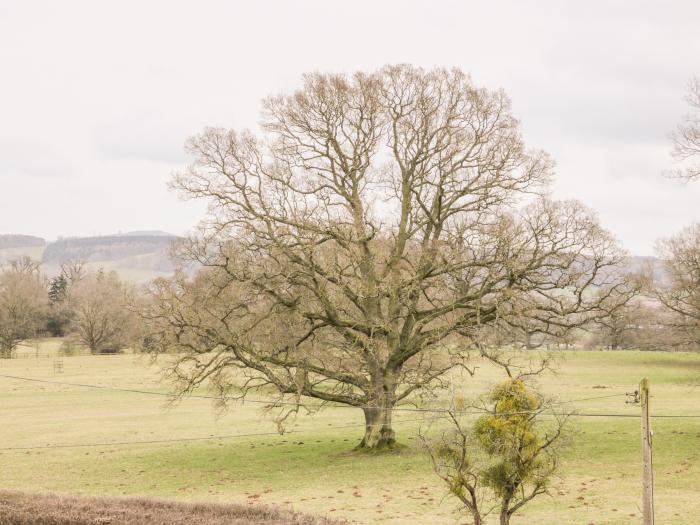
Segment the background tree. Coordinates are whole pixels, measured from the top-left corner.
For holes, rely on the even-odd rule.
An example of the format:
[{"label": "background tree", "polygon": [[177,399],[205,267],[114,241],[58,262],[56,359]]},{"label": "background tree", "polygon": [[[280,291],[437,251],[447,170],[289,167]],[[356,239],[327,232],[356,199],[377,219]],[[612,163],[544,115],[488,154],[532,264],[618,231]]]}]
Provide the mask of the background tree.
[{"label": "background tree", "polygon": [[45,325],[48,301],[45,279],[40,273],[39,264],[26,257],[12,262],[6,267],[0,270],[0,358],[10,358],[17,345],[23,340],[38,334]]},{"label": "background tree", "polygon": [[599,285],[623,286],[611,270],[622,258],[615,241],[599,226],[594,215],[576,202],[552,202],[543,197],[553,166],[547,154],[526,148],[504,92],[476,88],[462,71],[438,69],[427,71],[406,65],[386,67],[374,74],[336,75],[305,75],[302,90],[264,101],[263,136],[211,128],[188,143],[194,164],[172,183],[184,196],[208,200],[210,213],[199,237],[183,247],[183,257],[206,267],[192,282],[183,276],[155,285],[156,307],[149,313],[161,338],[160,346],[181,352],[171,371],[181,394],[209,380],[224,394],[231,392],[237,369],[247,375],[240,392],[271,386],[280,393],[361,407],[367,427],[360,448],[392,446],[396,438],[391,423],[393,406],[412,395],[441,384],[444,374],[465,359],[470,342],[481,327],[498,320],[544,333],[586,321],[600,312],[600,302],[610,299],[588,292]]},{"label": "background tree", "polygon": [[694,78],[690,81],[686,98],[690,110],[683,121],[672,134],[673,145],[672,156],[681,165],[674,174],[687,180],[700,180],[700,78]]},{"label": "background tree", "polygon": [[50,279],[48,292],[49,300],[49,310],[47,322],[47,328],[50,334],[56,337],[61,337],[67,335],[70,330],[70,325],[74,314],[70,299],[72,287],[76,285],[87,273],[83,262],[78,260],[63,262],[61,266],[61,271],[59,275]]},{"label": "background tree", "polygon": [[500,525],[508,525],[513,515],[537,496],[547,493],[550,481],[557,469],[562,433],[567,418],[557,415],[545,423],[541,414],[552,409],[552,404],[535,390],[527,386],[523,378],[513,377],[495,387],[488,395],[488,413],[469,426],[463,422],[464,403],[458,400],[447,415],[451,425],[438,439],[432,440],[422,437],[436,473],[447,485],[451,494],[459,499],[471,515],[475,525],[481,525],[488,514],[498,509]]},{"label": "background tree", "polygon": [[[637,348],[641,348],[643,343],[648,343],[644,339],[649,337],[651,318],[649,299],[642,295],[649,278],[642,270],[629,276],[630,289],[626,291],[628,300],[621,306],[616,308],[595,319],[592,324],[579,334],[578,341],[585,341],[586,346],[615,350]],[[599,293],[608,293],[608,290],[600,290]],[[647,271],[653,271],[649,267]]]},{"label": "background tree", "polygon": [[652,293],[661,304],[666,311],[667,316],[661,316],[660,320],[672,331],[673,339],[668,343],[673,347],[700,350],[700,222],[683,229],[676,235],[659,242],[658,247],[659,256],[663,262],[665,270],[665,281],[652,282]]},{"label": "background tree", "polygon": [[129,345],[135,326],[136,316],[129,308],[134,302],[134,290],[119,280],[116,272],[99,272],[85,274],[71,285],[69,295],[70,307],[72,312],[71,329],[72,334],[93,353],[114,352],[122,350]]},{"label": "background tree", "polygon": [[640,324],[640,308],[638,305],[628,304],[625,308],[619,309],[607,316],[597,320],[596,332],[598,345],[610,350],[629,349],[635,347],[638,340],[637,336],[641,327]]},{"label": "background tree", "polygon": [[67,334],[71,318],[71,314],[70,310],[67,306],[68,288],[68,282],[63,273],[50,279],[48,292],[49,304],[49,309],[47,319],[47,329],[50,334],[55,337],[61,337]]}]

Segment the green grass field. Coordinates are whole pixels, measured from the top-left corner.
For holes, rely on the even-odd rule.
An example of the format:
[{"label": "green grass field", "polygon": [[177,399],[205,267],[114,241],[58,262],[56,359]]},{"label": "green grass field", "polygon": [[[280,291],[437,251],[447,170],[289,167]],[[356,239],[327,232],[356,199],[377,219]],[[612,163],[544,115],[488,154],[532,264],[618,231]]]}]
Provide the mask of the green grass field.
[{"label": "green grass field", "polygon": [[[0,489],[117,496],[139,495],[190,501],[271,503],[325,516],[350,518],[360,523],[468,523],[433,474],[416,438],[418,413],[399,413],[396,426],[399,440],[409,446],[396,453],[373,456],[350,453],[362,434],[363,417],[358,409],[330,408],[314,415],[298,417],[290,434],[165,443],[108,445],[89,447],[0,451]],[[170,409],[164,406],[165,397],[37,383],[0,378],[0,448],[126,442],[275,432],[271,417],[256,404],[232,405],[227,412],[217,415],[209,399],[187,399]],[[515,524],[636,524],[641,522],[641,456],[638,418],[574,418],[561,472],[551,495],[535,501],[513,520]],[[555,373],[540,378],[541,389],[563,401],[633,391],[642,375],[652,380],[652,414],[700,414],[700,355],[632,352],[565,352]],[[700,515],[700,418],[653,420],[657,522],[667,525],[696,524]],[[164,392],[168,386],[159,381],[159,367],[136,355],[63,357],[63,373],[54,372],[54,357],[0,360],[0,374]],[[575,404],[581,412],[639,414],[639,408],[625,404],[625,397],[614,397]],[[502,376],[483,363],[474,377],[454,377],[467,395],[482,393]],[[54,355],[60,342],[48,340],[41,343],[41,355]]]}]

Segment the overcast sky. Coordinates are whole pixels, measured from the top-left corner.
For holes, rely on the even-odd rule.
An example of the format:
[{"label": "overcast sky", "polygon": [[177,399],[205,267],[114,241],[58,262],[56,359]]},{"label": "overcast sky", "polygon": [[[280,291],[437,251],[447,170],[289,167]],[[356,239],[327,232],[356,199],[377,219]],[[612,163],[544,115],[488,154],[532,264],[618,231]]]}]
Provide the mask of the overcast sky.
[{"label": "overcast sky", "polygon": [[189,231],[203,215],[202,205],[181,201],[166,186],[172,172],[186,165],[182,142],[205,126],[254,127],[258,120],[261,97],[297,88],[302,72],[371,70],[387,63],[407,62],[423,66],[457,66],[470,73],[477,84],[507,90],[530,146],[547,149],[557,161],[556,197],[578,199],[598,211],[602,222],[633,254],[652,254],[655,241],[700,218],[700,183],[685,185],[663,177],[663,171],[671,167],[669,133],[687,111],[683,96],[689,77],[700,74],[700,1],[481,1],[220,1],[57,1],[0,0],[0,233],[23,233],[47,237],[105,234],[131,230],[158,229],[180,234]]}]

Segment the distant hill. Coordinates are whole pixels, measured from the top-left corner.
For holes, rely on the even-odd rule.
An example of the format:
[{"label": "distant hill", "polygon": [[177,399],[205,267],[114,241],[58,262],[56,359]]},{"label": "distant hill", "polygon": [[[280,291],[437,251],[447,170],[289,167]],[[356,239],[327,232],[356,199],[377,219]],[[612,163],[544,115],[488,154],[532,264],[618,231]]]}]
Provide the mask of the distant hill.
[{"label": "distant hill", "polygon": [[[58,274],[62,263],[69,261],[81,260],[91,269],[115,270],[125,279],[135,282],[145,282],[158,277],[171,275],[174,270],[174,265],[170,257],[170,249],[172,244],[178,237],[163,231],[143,230],[104,236],[63,238],[53,242],[47,242],[43,238],[26,235],[0,234],[0,266],[13,259],[26,255],[42,262],[43,270],[50,276]],[[628,268],[634,272],[651,271],[656,279],[663,281],[666,277],[662,261],[654,257],[646,256],[633,256],[628,259]]]},{"label": "distant hill", "polygon": [[45,248],[46,242],[43,238],[27,235],[5,234],[0,234],[0,266],[5,264],[9,261],[24,256],[28,256],[36,260],[41,260],[43,252]]},{"label": "distant hill", "polygon": [[110,261],[157,252],[166,254],[170,244],[176,237],[170,236],[140,235],[117,235],[113,236],[89,237],[64,239],[48,244],[43,254],[42,262],[46,264],[59,264],[71,260],[81,260],[87,262],[95,262]]},{"label": "distant hill", "polygon": [[172,234],[163,231],[155,230],[146,230],[142,231],[135,231],[117,234],[116,236],[127,237],[153,236],[158,237],[166,237],[175,238]]},{"label": "distant hill", "polygon": [[667,278],[666,269],[665,270],[663,260],[652,256],[633,256],[629,258],[628,263],[629,268],[632,272],[648,274],[652,275],[655,280],[664,282]]},{"label": "distant hill", "polygon": [[58,274],[62,263],[69,261],[83,261],[89,269],[115,270],[125,279],[137,282],[145,282],[160,276],[167,276],[173,273],[174,267],[170,257],[170,248],[173,241],[179,237],[160,231],[137,231],[105,236],[64,238],[49,243],[38,237],[14,235],[0,235],[0,264],[25,255],[41,261],[43,270],[50,276]]},{"label": "distant hill", "polygon": [[24,248],[27,247],[43,247],[46,243],[45,239],[38,237],[26,235],[8,234],[0,234],[0,249]]}]

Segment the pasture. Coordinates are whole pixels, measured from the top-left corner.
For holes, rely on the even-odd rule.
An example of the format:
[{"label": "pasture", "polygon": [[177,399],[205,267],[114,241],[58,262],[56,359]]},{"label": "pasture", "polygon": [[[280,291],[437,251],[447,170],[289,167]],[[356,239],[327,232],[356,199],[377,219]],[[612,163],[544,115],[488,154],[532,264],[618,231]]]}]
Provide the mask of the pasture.
[{"label": "pasture", "polygon": [[[365,523],[468,523],[430,468],[429,462],[421,451],[416,433],[430,415],[402,411],[396,415],[397,438],[408,446],[396,452],[377,455],[351,453],[362,434],[363,417],[359,409],[329,408],[312,415],[301,415],[290,426],[292,433],[277,436],[271,416],[254,403],[232,404],[225,413],[217,413],[209,400],[194,397],[167,408],[164,397],[128,392],[29,382],[0,377],[0,489],[108,496],[141,496],[197,502],[274,504],[307,513]],[[636,524],[641,521],[641,460],[639,419],[619,417],[573,417],[569,442],[551,497],[541,497],[513,519],[514,523],[608,525]],[[652,385],[651,414],[700,415],[700,355],[683,353],[621,352],[570,352],[562,353],[556,372],[543,375],[538,382],[545,392],[563,401],[625,393],[635,389],[641,376],[649,377]],[[657,523],[672,525],[696,523],[700,510],[700,418],[653,419]],[[169,386],[160,381],[159,367],[139,355],[62,357],[63,372],[56,371],[53,360],[60,342],[47,339],[36,347],[20,348],[20,352],[37,353],[40,357],[0,361],[0,374],[166,393]],[[638,414],[640,408],[626,404],[624,395],[574,403],[570,406],[586,414]],[[503,377],[496,370],[481,362],[475,376],[454,376],[463,392],[474,397]],[[45,446],[96,445],[59,448],[40,448]]]}]

